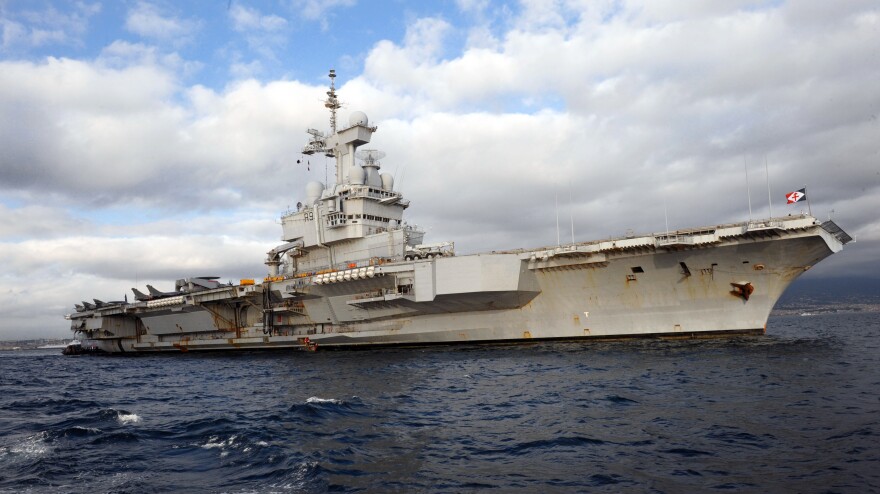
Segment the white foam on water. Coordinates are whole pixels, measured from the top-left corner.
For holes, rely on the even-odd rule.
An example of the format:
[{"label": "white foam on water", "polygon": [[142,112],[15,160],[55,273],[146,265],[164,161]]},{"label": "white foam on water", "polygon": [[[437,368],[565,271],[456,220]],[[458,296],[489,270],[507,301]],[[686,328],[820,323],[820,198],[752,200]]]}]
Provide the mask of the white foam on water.
[{"label": "white foam on water", "polygon": [[226,440],[221,440],[219,436],[211,436],[205,444],[200,446],[201,448],[208,449],[213,449],[217,448],[224,449],[233,446],[237,436],[233,435]]},{"label": "white foam on water", "polygon": [[206,449],[223,448],[227,441],[221,441],[218,436],[213,436],[207,440],[209,441],[200,447]]},{"label": "white foam on water", "polygon": [[7,447],[0,447],[0,460],[9,454],[20,455],[26,458],[31,458],[45,454],[49,449],[45,441],[48,436],[48,432],[45,431],[29,436],[20,442]]},{"label": "white foam on water", "polygon": [[96,428],[77,426],[75,426],[70,429],[73,429],[83,431],[94,434],[101,433],[101,429]]},{"label": "white foam on water", "polygon": [[341,400],[334,399],[330,398],[323,398],[312,396],[314,397],[309,397],[306,401],[307,404],[321,404],[325,403],[340,404]]},{"label": "white foam on water", "polygon": [[120,424],[126,425],[127,424],[135,424],[141,422],[141,417],[136,414],[126,414],[118,412],[117,418]]},{"label": "white foam on water", "polygon": [[310,471],[314,469],[318,464],[314,462],[308,462],[297,465],[294,470],[290,473],[286,479],[282,479],[279,483],[268,484],[270,488],[277,489],[281,489],[285,491],[289,491],[300,492],[307,491],[309,487],[308,476]]}]

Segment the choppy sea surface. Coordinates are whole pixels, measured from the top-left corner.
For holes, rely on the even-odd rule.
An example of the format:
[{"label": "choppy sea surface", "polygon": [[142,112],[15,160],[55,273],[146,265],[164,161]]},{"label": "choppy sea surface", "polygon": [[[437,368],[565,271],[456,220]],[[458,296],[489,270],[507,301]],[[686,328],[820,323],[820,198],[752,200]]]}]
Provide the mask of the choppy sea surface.
[{"label": "choppy sea surface", "polygon": [[61,356],[58,350],[0,352],[0,492],[468,492],[494,489],[500,492],[880,492],[880,321],[875,313],[770,318],[767,336],[712,340],[532,344],[512,346],[461,346],[343,352],[267,352],[155,355],[127,357]]}]

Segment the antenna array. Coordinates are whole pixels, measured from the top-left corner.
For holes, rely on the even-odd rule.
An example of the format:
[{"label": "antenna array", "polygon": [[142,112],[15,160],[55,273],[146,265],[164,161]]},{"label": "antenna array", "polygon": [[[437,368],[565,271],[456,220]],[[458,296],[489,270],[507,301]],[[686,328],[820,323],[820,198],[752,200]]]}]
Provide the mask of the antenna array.
[{"label": "antenna array", "polygon": [[324,106],[330,109],[331,115],[330,120],[331,132],[335,133],[337,129],[336,118],[336,112],[341,106],[341,105],[337,98],[335,91],[335,81],[336,75],[334,69],[330,69],[329,76],[331,80],[330,90],[327,93],[328,97]]}]

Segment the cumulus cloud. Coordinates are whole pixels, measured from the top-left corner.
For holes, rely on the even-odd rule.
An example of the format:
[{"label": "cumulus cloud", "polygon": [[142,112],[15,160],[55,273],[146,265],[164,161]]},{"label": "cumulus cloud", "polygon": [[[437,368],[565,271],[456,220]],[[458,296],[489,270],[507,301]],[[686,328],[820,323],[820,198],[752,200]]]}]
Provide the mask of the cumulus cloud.
[{"label": "cumulus cloud", "polygon": [[182,78],[188,78],[196,74],[204,68],[204,63],[199,61],[187,60],[176,52],[164,52],[155,46],[138,43],[132,43],[121,40],[116,40],[102,50],[96,61],[100,67],[105,68],[123,69],[140,66],[158,67],[171,72]]},{"label": "cumulus cloud", "polygon": [[0,239],[23,240],[30,238],[41,238],[49,240],[70,235],[83,230],[91,226],[88,222],[80,218],[72,217],[65,209],[43,204],[35,204],[18,207],[10,207],[0,203]]},{"label": "cumulus cloud", "polygon": [[19,48],[31,48],[57,44],[69,44],[82,45],[81,37],[87,32],[90,18],[100,12],[101,8],[100,3],[77,2],[71,6],[70,11],[64,12],[50,5],[41,10],[25,10],[13,18],[0,7],[0,28],[2,43],[2,51],[13,51]]},{"label": "cumulus cloud", "polygon": [[460,10],[464,12],[477,14],[481,14],[488,8],[489,4],[489,0],[456,0],[456,4]]},{"label": "cumulus cloud", "polygon": [[0,304],[7,306],[0,334],[4,338],[31,338],[38,329],[41,336],[69,337],[62,316],[73,311],[73,304],[98,298],[105,301],[132,298],[131,287],[143,290],[147,283],[164,290],[172,290],[174,280],[190,276],[220,276],[223,282],[263,276],[261,265],[267,251],[275,245],[275,224],[270,211],[232,211],[222,215],[158,220],[143,222],[135,215],[121,214],[117,224],[106,224],[75,216],[62,209],[45,206],[28,206],[19,208],[0,207],[0,256],[5,257],[4,268],[0,273]]},{"label": "cumulus cloud", "polygon": [[[161,70],[146,66],[138,66],[122,70],[103,69],[92,64],[66,59],[48,59],[45,63],[15,62],[2,62],[0,106],[8,117],[0,126],[5,138],[1,172],[3,187],[23,187],[29,189],[88,195],[94,194],[96,189],[112,191],[117,187],[135,186],[151,167],[146,160],[166,157],[145,139],[161,142],[173,133],[175,114],[167,105],[154,106],[170,96],[174,88],[174,80]],[[170,125],[164,131],[160,123]]]},{"label": "cumulus cloud", "polygon": [[[275,52],[277,48],[284,46],[288,42],[287,19],[274,14],[265,15],[256,9],[249,8],[236,4],[230,9],[229,16],[233,24],[233,29],[241,34],[251,51],[272,64],[281,64]],[[245,64],[237,60],[232,66],[232,73],[241,78],[253,75],[259,75],[262,71],[262,63],[257,60]]]},{"label": "cumulus cloud", "polygon": [[200,27],[200,23],[196,20],[180,18],[165,12],[157,5],[146,2],[139,2],[129,12],[125,22],[126,29],[143,37],[164,41],[172,41],[179,44],[187,42],[191,39],[193,32]]},{"label": "cumulus cloud", "polygon": [[291,6],[298,10],[303,18],[309,20],[321,20],[327,13],[333,9],[341,7],[349,7],[355,4],[357,0],[290,0]]},{"label": "cumulus cloud", "polygon": [[12,245],[0,243],[0,250],[14,268],[6,274],[20,276],[34,276],[53,271],[75,276],[80,274],[93,275],[106,279],[129,280],[139,276],[151,279],[172,279],[184,276],[214,274],[222,262],[226,276],[244,273],[259,273],[259,267],[267,249],[259,242],[249,242],[220,235],[201,236],[180,234],[172,237],[165,235],[143,235],[136,238],[96,236],[70,236],[49,242],[41,240],[29,240]]},{"label": "cumulus cloud", "polygon": [[170,71],[161,67],[141,65],[117,69],[66,59],[50,59],[44,63],[0,62],[0,85],[5,88],[0,97],[0,108],[9,118],[0,123],[4,141],[0,162],[0,188],[31,191],[36,195],[55,192],[68,200],[110,205],[135,199],[170,209],[185,207],[207,210],[228,204],[229,200],[263,195],[268,189],[277,194],[285,183],[267,178],[291,167],[305,138],[291,139],[316,121],[320,106],[310,111],[298,111],[297,101],[320,99],[321,90],[288,81],[263,85],[253,80],[240,82],[221,93],[199,86],[183,91]]},{"label": "cumulus cloud", "polygon": [[251,31],[255,30],[272,32],[284,29],[288,23],[284,18],[274,14],[265,15],[261,14],[258,10],[249,8],[236,4],[230,10],[230,17],[233,22],[233,26],[236,31]]},{"label": "cumulus cloud", "polygon": [[[438,36],[419,36],[425,29],[412,29],[402,43],[382,42],[366,58],[364,84],[395,95],[408,145],[399,150],[408,164],[419,160],[433,162],[404,184],[431,210],[469,219],[453,224],[413,204],[413,213],[427,214],[442,232],[474,231],[474,244],[486,245],[485,228],[500,225],[493,247],[540,227],[539,218],[530,218],[528,210],[542,210],[545,225],[551,224],[554,190],[565,196],[570,181],[579,217],[590,218],[582,231],[595,235],[621,234],[628,228],[660,230],[664,222],[656,207],[666,202],[675,227],[743,217],[747,212],[744,162],[750,169],[755,196],[763,183],[764,160],[769,161],[775,198],[804,181],[826,189],[822,197],[838,197],[859,227],[870,215],[846,191],[857,182],[864,184],[859,197],[875,197],[880,184],[872,170],[878,156],[873,137],[880,90],[867,80],[879,74],[869,52],[878,41],[876,9],[854,1],[821,25],[803,25],[791,19],[803,16],[797,4],[744,9],[711,7],[690,11],[666,5],[611,4],[575,13],[572,4],[530,2],[495,49],[471,47],[456,57],[437,59],[422,46],[439,47]],[[530,112],[535,97],[554,105],[556,95],[561,112],[553,119],[540,112],[513,118],[522,111]],[[456,183],[456,201],[445,201],[429,192],[443,179]],[[495,114],[460,113],[460,108],[474,106],[497,109]],[[524,223],[488,211],[518,211]],[[815,208],[824,211],[834,206],[823,200]],[[777,203],[775,212],[793,212]],[[425,138],[412,134],[423,125]],[[766,198],[756,211],[768,211]],[[545,228],[545,242],[556,237]],[[474,213],[473,200],[483,205]]]}]

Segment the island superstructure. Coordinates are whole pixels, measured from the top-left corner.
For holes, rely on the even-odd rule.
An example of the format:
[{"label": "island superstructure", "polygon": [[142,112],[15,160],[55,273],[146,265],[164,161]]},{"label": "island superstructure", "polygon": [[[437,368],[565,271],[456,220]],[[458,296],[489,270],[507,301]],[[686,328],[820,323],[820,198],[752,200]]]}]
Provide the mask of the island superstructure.
[{"label": "island superstructure", "polygon": [[351,112],[347,126],[337,128],[338,101],[333,70],[325,103],[330,112],[330,132],[309,129],[304,154],[322,154],[335,159],[335,184],[307,183],[303,201],[281,218],[282,244],[268,251],[266,262],[269,274],[260,282],[219,283],[217,276],[180,278],[170,293],[148,287],[148,294],[134,288],[135,301],[81,303],[69,317],[72,331],[92,347],[108,352],[125,352],[354,347],[635,337],[640,336],[693,337],[762,333],[775,302],[794,279],[853,239],[831,221],[821,222],[807,214],[557,246],[457,256],[452,242],[424,243],[425,232],[403,220],[409,202],[394,186],[393,175],[380,172],[384,152],[362,148],[377,130],[362,111]]}]

